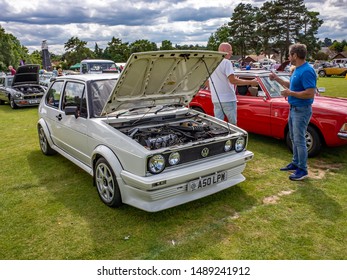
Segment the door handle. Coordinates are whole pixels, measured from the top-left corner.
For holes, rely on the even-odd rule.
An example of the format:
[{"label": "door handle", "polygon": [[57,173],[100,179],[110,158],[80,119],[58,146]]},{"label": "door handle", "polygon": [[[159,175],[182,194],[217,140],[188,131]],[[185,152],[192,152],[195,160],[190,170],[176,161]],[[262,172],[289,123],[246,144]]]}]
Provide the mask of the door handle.
[{"label": "door handle", "polygon": [[60,121],[62,119],[62,115],[60,114],[55,117]]}]

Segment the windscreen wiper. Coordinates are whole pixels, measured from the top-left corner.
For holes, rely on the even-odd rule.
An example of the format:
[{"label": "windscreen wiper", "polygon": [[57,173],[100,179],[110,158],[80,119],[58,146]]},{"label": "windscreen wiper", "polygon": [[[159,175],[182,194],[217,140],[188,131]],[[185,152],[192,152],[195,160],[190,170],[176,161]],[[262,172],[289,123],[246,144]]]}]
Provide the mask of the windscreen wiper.
[{"label": "windscreen wiper", "polygon": [[154,112],[154,114],[156,114],[166,108],[171,107],[175,107],[175,108],[179,107],[183,107],[183,105],[179,103],[175,103],[173,104],[168,104],[164,105],[159,109]]},{"label": "windscreen wiper", "polygon": [[150,109],[154,107],[156,107],[156,105],[151,105],[147,106],[142,106],[131,108],[116,115],[116,119],[117,118],[122,115],[127,113],[130,112],[142,109],[148,109],[146,108]]}]

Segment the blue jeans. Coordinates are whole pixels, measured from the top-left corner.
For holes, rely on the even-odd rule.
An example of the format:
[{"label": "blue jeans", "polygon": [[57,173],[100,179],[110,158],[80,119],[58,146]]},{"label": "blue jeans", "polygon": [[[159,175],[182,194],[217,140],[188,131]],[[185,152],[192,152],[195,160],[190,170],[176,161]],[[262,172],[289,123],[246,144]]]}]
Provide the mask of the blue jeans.
[{"label": "blue jeans", "polygon": [[[213,103],[214,107],[214,113],[215,117],[219,119],[224,120],[224,113],[225,113],[229,123],[236,125],[237,123],[237,101],[231,101],[229,102],[221,102],[222,106],[221,107],[220,103]],[[223,107],[223,111],[222,109]]]},{"label": "blue jeans", "polygon": [[308,156],[305,136],[310,119],[312,115],[312,108],[310,104],[306,106],[299,107],[293,106],[290,107],[290,112],[288,121],[290,137],[292,143],[293,151],[293,156],[292,163],[302,170],[307,171],[307,160]]}]

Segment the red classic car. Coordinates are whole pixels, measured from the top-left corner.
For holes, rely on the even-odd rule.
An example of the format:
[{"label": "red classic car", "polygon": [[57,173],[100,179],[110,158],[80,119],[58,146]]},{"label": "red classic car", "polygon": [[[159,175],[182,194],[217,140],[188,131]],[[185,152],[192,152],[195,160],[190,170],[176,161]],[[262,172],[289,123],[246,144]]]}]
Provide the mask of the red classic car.
[{"label": "red classic car", "polygon": [[[280,84],[269,79],[270,71],[262,70],[249,70],[247,71],[236,71],[235,75],[243,79],[252,79],[257,78],[259,84],[258,88],[253,88],[245,86],[237,86],[236,91],[238,102],[238,126],[249,132],[269,136],[280,139],[285,139],[287,145],[291,150],[291,142],[289,138],[287,119],[288,121],[289,106],[287,100],[279,94],[283,88]],[[347,144],[347,98],[335,98],[320,96],[318,93],[313,104],[313,115],[310,121],[306,136],[309,157],[313,157],[319,153],[323,145],[330,146],[339,146]],[[190,107],[213,116],[213,105],[211,101],[210,91],[205,88],[198,92],[190,103]],[[289,73],[276,73],[284,79],[289,79]]]}]

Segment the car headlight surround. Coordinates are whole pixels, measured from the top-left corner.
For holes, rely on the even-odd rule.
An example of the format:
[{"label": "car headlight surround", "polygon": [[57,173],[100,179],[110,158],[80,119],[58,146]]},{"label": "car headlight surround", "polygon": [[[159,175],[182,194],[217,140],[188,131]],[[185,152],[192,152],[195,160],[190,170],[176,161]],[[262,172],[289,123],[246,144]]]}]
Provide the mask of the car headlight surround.
[{"label": "car headlight surround", "polygon": [[242,136],[238,138],[235,142],[235,150],[236,152],[240,152],[244,150],[246,145],[246,138]]},{"label": "car headlight surround", "polygon": [[180,162],[180,157],[181,157],[179,152],[173,152],[169,155],[168,162],[171,166],[176,165]]},{"label": "car headlight surround", "polygon": [[228,139],[224,144],[224,151],[227,152],[231,150],[232,148],[232,143],[231,139]]},{"label": "car headlight surround", "polygon": [[150,159],[149,157],[148,164],[148,169],[150,173],[154,174],[158,174],[164,170],[165,168],[165,160],[164,156],[160,154],[155,154],[157,155],[153,155]]}]

